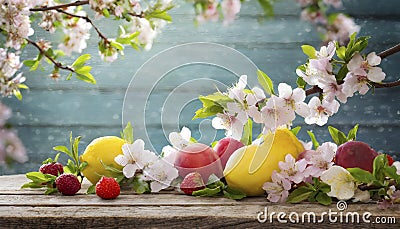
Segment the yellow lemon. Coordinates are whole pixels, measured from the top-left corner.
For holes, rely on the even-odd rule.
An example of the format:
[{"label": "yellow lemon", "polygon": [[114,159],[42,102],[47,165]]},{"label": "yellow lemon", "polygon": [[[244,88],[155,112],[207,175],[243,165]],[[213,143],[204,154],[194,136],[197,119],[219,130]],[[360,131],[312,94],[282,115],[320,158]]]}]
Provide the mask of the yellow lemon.
[{"label": "yellow lemon", "polygon": [[95,184],[100,180],[101,176],[113,176],[110,172],[105,170],[103,164],[112,166],[118,169],[122,169],[122,166],[118,165],[114,160],[115,157],[120,154],[123,154],[122,147],[126,142],[122,139],[118,137],[112,136],[105,136],[93,140],[87,147],[84,152],[80,157],[81,162],[85,161],[89,164],[82,171],[83,175],[93,184]]},{"label": "yellow lemon", "polygon": [[228,185],[233,188],[240,190],[250,196],[258,196],[264,194],[262,187],[265,182],[271,181],[272,172],[275,170],[279,171],[278,162],[280,161],[284,161],[287,154],[290,154],[297,159],[298,154],[304,151],[304,147],[290,130],[286,129],[278,129],[274,134],[272,133],[266,134],[264,142],[260,145],[250,145],[236,150],[229,159],[224,171],[224,175]]}]

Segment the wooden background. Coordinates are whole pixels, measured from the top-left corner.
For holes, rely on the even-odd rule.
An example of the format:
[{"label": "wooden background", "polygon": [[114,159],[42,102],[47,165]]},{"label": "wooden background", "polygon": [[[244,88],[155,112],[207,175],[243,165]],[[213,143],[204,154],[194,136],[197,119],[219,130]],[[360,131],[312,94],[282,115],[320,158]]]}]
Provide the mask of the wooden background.
[{"label": "wooden background", "polygon": [[[9,120],[26,146],[30,158],[29,162],[6,169],[0,167],[0,174],[9,174],[22,173],[37,169],[42,160],[56,155],[51,146],[67,144],[70,131],[77,135],[83,135],[81,150],[94,138],[106,135],[118,135],[122,125],[122,109],[125,92],[131,79],[142,64],[159,52],[173,46],[190,42],[213,42],[231,47],[241,52],[253,61],[259,68],[267,73],[276,83],[285,82],[294,86],[296,77],[295,68],[306,60],[299,46],[303,44],[319,46],[320,40],[313,26],[299,20],[299,7],[291,0],[282,0],[275,4],[276,17],[260,22],[261,12],[256,1],[246,2],[243,6],[238,20],[231,26],[225,28],[219,23],[210,23],[196,27],[193,23],[194,14],[191,5],[182,1],[178,1],[180,6],[172,11],[173,23],[168,25],[158,37],[151,51],[138,52],[129,48],[125,50],[125,57],[110,64],[102,62],[97,54],[97,39],[94,33],[86,51],[94,56],[88,63],[94,67],[93,74],[97,81],[97,85],[89,85],[74,79],[70,81],[59,80],[55,82],[47,77],[49,71],[25,72],[30,90],[24,92],[22,102],[12,98],[5,98],[1,100],[13,109],[14,116]],[[395,155],[395,159],[400,160],[399,134],[400,126],[400,108],[399,87],[389,89],[377,89],[374,95],[369,94],[350,98],[347,104],[341,106],[340,112],[330,119],[328,124],[347,132],[355,123],[360,123],[358,139],[367,142],[377,150]],[[372,0],[344,0],[343,11],[355,17],[357,24],[361,25],[361,35],[372,35],[368,50],[379,52],[394,45],[400,41],[400,1],[396,0],[376,1]],[[230,86],[237,80],[237,76],[221,68],[211,66],[194,64],[170,71],[154,88],[146,112],[147,132],[155,149],[159,151],[167,142],[162,129],[160,117],[162,103],[175,86],[200,77],[214,79]],[[175,129],[184,125],[192,127],[194,138],[200,138],[199,127],[200,120],[190,121],[195,109],[199,109],[200,103],[194,101],[180,108],[179,114],[163,122],[164,127]],[[400,54],[396,54],[382,61],[381,66],[387,74],[387,81],[398,80],[400,70]],[[322,127],[304,125],[302,120],[296,119],[295,124],[302,125],[303,129],[298,136],[303,140],[308,140],[306,129],[313,130],[320,141],[330,140],[326,126]],[[208,93],[216,89],[206,81],[200,83],[181,95],[182,100],[195,95]],[[101,23],[100,28],[111,37],[116,33],[115,24]],[[35,49],[28,47],[22,55],[28,59],[37,54]],[[143,99],[143,89],[135,91],[138,100]],[[130,108],[133,113],[142,108],[135,107],[133,100]],[[144,131],[135,129],[135,136],[141,136]],[[36,30],[35,38],[44,34]],[[209,128],[209,122],[205,122],[205,129]],[[216,137],[221,137],[224,133],[218,132]]]}]

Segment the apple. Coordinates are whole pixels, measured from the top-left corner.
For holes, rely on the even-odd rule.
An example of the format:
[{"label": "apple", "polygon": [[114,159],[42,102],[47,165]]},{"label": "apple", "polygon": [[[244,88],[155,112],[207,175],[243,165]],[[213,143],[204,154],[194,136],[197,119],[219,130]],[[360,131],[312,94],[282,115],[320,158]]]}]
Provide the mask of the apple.
[{"label": "apple", "polygon": [[206,184],[210,175],[214,174],[219,177],[223,177],[223,169],[219,157],[215,151],[210,147],[204,144],[200,143],[195,143],[187,146],[180,150],[177,154],[175,160],[174,165],[178,170],[180,177],[186,177],[190,173],[195,172],[199,173],[203,179]]},{"label": "apple", "polygon": [[345,168],[353,168],[357,167],[367,171],[372,172],[373,170],[373,162],[378,153],[374,150],[367,144],[363,142],[357,141],[349,141],[339,146],[336,153],[335,162],[336,164]]},{"label": "apple", "polygon": [[227,162],[230,156],[238,149],[243,147],[244,145],[243,143],[237,140],[230,137],[226,137],[222,139],[214,146],[214,149],[219,157],[221,161],[222,167],[225,168]]}]

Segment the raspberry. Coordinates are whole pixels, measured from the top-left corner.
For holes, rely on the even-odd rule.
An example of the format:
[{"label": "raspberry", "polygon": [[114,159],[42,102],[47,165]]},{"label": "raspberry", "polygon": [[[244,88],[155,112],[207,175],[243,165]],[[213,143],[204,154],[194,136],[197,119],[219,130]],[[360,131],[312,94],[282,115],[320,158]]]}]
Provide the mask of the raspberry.
[{"label": "raspberry", "polygon": [[63,165],[57,162],[55,162],[51,163],[43,164],[38,170],[44,174],[50,174],[56,176],[60,176],[58,175],[63,174]]},{"label": "raspberry", "polygon": [[200,190],[205,188],[205,185],[202,178],[200,173],[194,172],[187,174],[186,176],[180,185],[180,189],[186,194],[191,196],[194,191]]},{"label": "raspberry", "polygon": [[103,177],[97,182],[96,187],[96,195],[103,199],[114,199],[119,196],[120,192],[120,186],[117,181],[113,178],[107,177]]},{"label": "raspberry", "polygon": [[72,174],[62,174],[56,179],[55,183],[58,190],[64,195],[75,195],[81,188],[81,184],[76,176]]}]

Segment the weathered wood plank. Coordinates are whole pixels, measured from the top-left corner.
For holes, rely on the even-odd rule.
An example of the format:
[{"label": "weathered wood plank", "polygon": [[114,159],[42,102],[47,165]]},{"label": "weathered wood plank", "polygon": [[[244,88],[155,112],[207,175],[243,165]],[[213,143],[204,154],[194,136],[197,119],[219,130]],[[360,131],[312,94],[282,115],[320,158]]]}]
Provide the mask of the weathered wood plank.
[{"label": "weathered wood plank", "polygon": [[[376,204],[349,204],[347,210],[339,211],[334,204],[328,206],[306,203],[293,205],[289,204],[270,204],[263,197],[247,198],[241,201],[236,201],[220,198],[199,198],[167,193],[140,195],[133,195],[129,193],[124,193],[116,199],[108,201],[102,200],[94,195],[86,195],[66,196],[54,195],[48,196],[29,193],[17,189],[27,179],[22,175],[15,175],[11,176],[0,176],[0,204],[0,228],[52,228],[57,227],[88,228],[157,227],[213,227],[230,227],[241,228],[273,226],[279,228],[289,227],[304,228],[317,226],[321,228],[345,228],[349,226],[353,228],[377,227],[381,225],[373,223],[380,219],[390,220],[391,224],[382,224],[382,228],[398,228],[400,220],[400,205],[396,205],[391,209],[383,211],[379,210]],[[288,214],[299,215],[299,223],[280,223],[276,215],[281,212],[287,214],[279,220],[288,220],[297,218],[288,218]],[[358,213],[360,223],[346,223],[345,219],[351,222],[356,222],[357,218],[343,218],[347,213],[351,214]],[[257,218],[264,219],[265,213],[269,216],[265,223],[260,223]],[[367,224],[361,217],[370,213]],[[328,218],[329,212],[333,212],[332,217]],[[313,219],[321,221],[315,223]],[[7,192],[14,189],[13,193]]]}]

